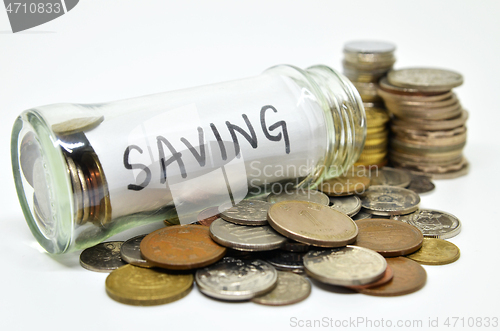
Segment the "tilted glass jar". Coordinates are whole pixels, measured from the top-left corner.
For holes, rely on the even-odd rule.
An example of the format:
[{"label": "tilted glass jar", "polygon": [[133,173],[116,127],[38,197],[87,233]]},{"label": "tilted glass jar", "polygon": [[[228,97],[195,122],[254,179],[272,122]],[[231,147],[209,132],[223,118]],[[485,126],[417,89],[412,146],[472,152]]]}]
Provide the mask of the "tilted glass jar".
[{"label": "tilted glass jar", "polygon": [[11,150],[14,177],[18,195],[27,223],[38,242],[50,253],[61,253],[89,247],[119,232],[136,226],[164,220],[183,224],[195,221],[199,210],[214,206],[224,209],[245,198],[254,197],[289,186],[305,188],[313,187],[326,177],[335,177],[355,162],[362,151],[366,133],[366,121],[363,105],[358,93],[348,79],[326,66],[319,65],[303,70],[289,65],[281,65],[270,68],[256,77],[107,103],[93,104],[56,104],[25,110],[15,122],[12,135]]}]

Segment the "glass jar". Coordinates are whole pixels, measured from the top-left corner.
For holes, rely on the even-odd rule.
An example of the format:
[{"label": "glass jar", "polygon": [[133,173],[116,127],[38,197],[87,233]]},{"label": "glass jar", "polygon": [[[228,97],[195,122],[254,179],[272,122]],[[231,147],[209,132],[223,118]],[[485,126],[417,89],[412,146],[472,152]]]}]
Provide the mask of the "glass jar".
[{"label": "glass jar", "polygon": [[358,93],[348,79],[326,66],[319,65],[303,70],[289,65],[280,65],[271,68],[256,77],[107,103],[91,104],[56,104],[25,110],[15,122],[12,135],[11,150],[13,169],[17,192],[27,223],[38,242],[50,253],[62,253],[88,247],[126,229],[164,220],[184,224],[195,221],[200,210],[214,206],[225,209],[245,198],[259,197],[288,187],[313,188],[325,177],[335,177],[353,164],[362,151],[366,134],[366,121],[363,105]]}]

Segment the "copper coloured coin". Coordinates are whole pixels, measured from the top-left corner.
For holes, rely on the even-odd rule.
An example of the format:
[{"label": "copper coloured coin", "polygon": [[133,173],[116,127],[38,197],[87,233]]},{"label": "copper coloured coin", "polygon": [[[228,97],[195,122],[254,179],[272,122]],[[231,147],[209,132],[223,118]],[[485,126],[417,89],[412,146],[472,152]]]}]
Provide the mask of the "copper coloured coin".
[{"label": "copper coloured coin", "polygon": [[397,257],[395,258],[390,258],[386,259],[388,266],[390,266],[393,271],[393,276],[392,280],[385,284],[380,286],[358,290],[360,293],[377,296],[397,296],[412,293],[422,288],[425,284],[427,277],[425,269],[418,263],[404,257]]},{"label": "copper coloured coin", "polygon": [[423,238],[422,232],[416,227],[400,221],[385,219],[365,219],[356,222],[359,230],[358,236],[355,245],[371,249],[378,252],[385,257],[392,257],[411,254],[416,251],[422,246]]},{"label": "copper coloured coin", "polygon": [[383,285],[387,283],[392,280],[393,276],[393,272],[391,267],[388,264],[382,278],[374,282],[368,284],[362,285],[355,285],[345,286],[353,290],[360,291],[358,290],[366,289]]},{"label": "copper coloured coin", "polygon": [[276,203],[270,207],[268,214],[268,221],[272,228],[284,236],[297,241],[308,244],[323,247],[341,247],[354,242],[358,233],[358,228],[352,219],[343,213],[335,210],[327,206],[311,202],[289,200]]},{"label": "copper coloured coin", "polygon": [[157,230],[151,233],[144,238],[139,246],[143,257],[151,264],[158,267],[175,270],[185,270],[203,267],[211,264],[222,258],[226,252],[225,248],[215,243],[210,237],[208,227],[197,225],[176,225]]},{"label": "copper coloured coin", "polygon": [[199,213],[197,217],[199,224],[203,225],[204,226],[210,226],[211,223],[220,217],[220,213],[218,209],[218,207],[210,207],[203,210]]}]

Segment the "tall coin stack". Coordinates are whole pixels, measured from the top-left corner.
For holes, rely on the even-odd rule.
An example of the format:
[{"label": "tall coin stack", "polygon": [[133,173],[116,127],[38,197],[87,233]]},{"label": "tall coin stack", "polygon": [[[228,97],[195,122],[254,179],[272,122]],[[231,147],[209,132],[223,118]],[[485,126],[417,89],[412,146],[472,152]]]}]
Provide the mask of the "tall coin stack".
[{"label": "tall coin stack", "polygon": [[465,125],[468,114],[462,107],[457,97],[451,90],[464,82],[460,74],[447,70],[428,68],[411,68],[392,71],[380,81],[379,95],[384,99],[387,108],[392,115],[391,128],[392,133],[389,156],[390,161],[395,167],[402,168],[427,175],[435,179],[453,178],[466,174],[468,170],[468,161],[461,155],[466,142],[466,129]]},{"label": "tall coin stack", "polygon": [[352,82],[359,92],[364,104],[367,118],[367,134],[365,146],[356,165],[362,166],[375,165],[382,166],[387,163],[388,130],[387,125],[389,118],[382,99],[377,93],[378,87],[378,81],[383,77],[391,70],[395,60],[394,53],[395,47],[392,43],[373,41],[356,41],[345,44],[344,51],[343,69],[344,73]]}]

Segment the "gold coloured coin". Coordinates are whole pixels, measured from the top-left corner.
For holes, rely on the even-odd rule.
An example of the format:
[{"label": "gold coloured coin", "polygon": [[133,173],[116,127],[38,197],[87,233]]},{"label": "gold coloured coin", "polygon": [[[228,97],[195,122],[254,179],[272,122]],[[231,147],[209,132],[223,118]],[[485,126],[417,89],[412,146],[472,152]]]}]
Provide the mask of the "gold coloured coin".
[{"label": "gold coloured coin", "polygon": [[389,116],[386,111],[386,110],[378,108],[370,108],[366,107],[365,110],[366,111],[367,125],[368,128],[378,127],[383,125],[389,121]]},{"label": "gold coloured coin", "polygon": [[441,265],[448,264],[454,262],[458,260],[460,256],[460,251],[458,247],[452,243],[448,241],[442,239],[432,238],[424,238],[422,246],[419,250],[414,253],[407,256],[406,257],[425,265]]},{"label": "gold coloured coin", "polygon": [[275,230],[284,236],[304,243],[322,247],[341,247],[354,242],[358,234],[358,227],[351,218],[346,215],[327,206],[321,205],[316,203],[300,201],[282,201],[271,206],[268,213],[268,222]]},{"label": "gold coloured coin", "polygon": [[175,274],[164,271],[138,267],[131,265],[126,265],[113,271],[106,279],[105,285],[107,294],[113,299],[119,302],[126,304],[140,306],[148,306],[164,304],[181,299],[189,293],[193,284],[193,274]]},{"label": "gold coloured coin", "polygon": [[99,117],[94,117],[76,118],[68,120],[64,122],[58,123],[52,125],[52,129],[54,133],[67,135],[79,132],[87,131],[92,129],[96,127],[104,120],[104,115]]}]

